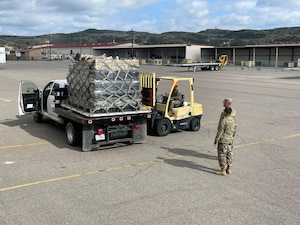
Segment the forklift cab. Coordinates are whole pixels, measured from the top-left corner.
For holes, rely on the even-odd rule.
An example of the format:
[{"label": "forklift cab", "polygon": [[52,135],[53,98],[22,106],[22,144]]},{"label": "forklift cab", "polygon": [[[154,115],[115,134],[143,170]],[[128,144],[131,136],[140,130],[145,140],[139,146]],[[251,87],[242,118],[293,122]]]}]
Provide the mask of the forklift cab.
[{"label": "forklift cab", "polygon": [[[176,120],[181,119],[187,116],[190,111],[191,107],[190,105],[191,93],[189,89],[190,85],[189,80],[174,78],[176,77],[163,77],[159,79],[159,83],[157,86],[157,96],[158,96],[156,104],[156,110],[163,116],[172,120]],[[174,96],[173,95],[174,92],[180,92]]]}]

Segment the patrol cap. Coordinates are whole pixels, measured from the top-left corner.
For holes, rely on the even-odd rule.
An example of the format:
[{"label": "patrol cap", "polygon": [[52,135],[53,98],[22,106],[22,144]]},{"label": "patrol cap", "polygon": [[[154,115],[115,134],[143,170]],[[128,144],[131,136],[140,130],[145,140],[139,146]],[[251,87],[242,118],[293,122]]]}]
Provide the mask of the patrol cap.
[{"label": "patrol cap", "polygon": [[223,102],[232,103],[232,99],[230,98],[225,98],[223,101]]}]

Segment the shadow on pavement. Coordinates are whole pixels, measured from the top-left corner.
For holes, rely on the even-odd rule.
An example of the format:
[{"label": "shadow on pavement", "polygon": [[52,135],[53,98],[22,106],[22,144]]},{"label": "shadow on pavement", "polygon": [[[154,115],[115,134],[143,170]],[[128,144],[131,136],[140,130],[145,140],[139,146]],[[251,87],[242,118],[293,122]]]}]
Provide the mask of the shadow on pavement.
[{"label": "shadow on pavement", "polygon": [[[205,172],[214,174],[215,170],[215,168],[212,168],[205,166],[197,164],[191,161],[175,158],[157,158],[161,160],[162,160],[166,163],[177,167],[184,167],[202,171]],[[173,153],[177,155],[186,156],[190,156],[212,160],[216,160],[217,162],[217,156],[214,156],[206,154],[196,151],[184,149],[176,148],[170,148],[162,147],[160,148],[168,150],[168,152]]]},{"label": "shadow on pavement", "polygon": [[290,76],[286,77],[281,77],[277,79],[300,79],[300,76]]},{"label": "shadow on pavement", "polygon": [[184,149],[176,148],[172,148],[162,147],[160,148],[168,150],[168,152],[173,153],[178,155],[187,156],[192,156],[200,158],[204,158],[213,160],[217,160],[217,156],[210,155],[202,153],[197,151]]},{"label": "shadow on pavement", "polygon": [[11,127],[18,127],[22,129],[31,135],[47,142],[54,145],[59,148],[67,148],[78,151],[81,151],[80,147],[73,147],[68,145],[65,140],[64,128],[63,126],[52,121],[48,119],[43,118],[43,122],[41,123],[36,123],[34,120],[32,115],[27,115],[25,116],[16,116],[16,119],[12,120],[2,121],[0,121],[0,124]]}]

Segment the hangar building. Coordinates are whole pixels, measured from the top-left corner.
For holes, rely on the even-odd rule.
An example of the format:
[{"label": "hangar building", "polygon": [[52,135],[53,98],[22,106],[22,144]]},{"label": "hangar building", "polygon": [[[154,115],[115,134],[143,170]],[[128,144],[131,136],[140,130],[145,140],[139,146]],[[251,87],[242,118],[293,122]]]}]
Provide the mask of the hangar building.
[{"label": "hangar building", "polygon": [[212,62],[217,59],[219,55],[226,54],[229,58],[229,64],[235,66],[256,66],[281,67],[300,67],[300,43],[290,44],[277,44],[257,45],[235,46],[226,46],[218,47],[201,45],[181,44],[169,44],[147,45],[142,45],[134,43],[126,43],[112,42],[110,43],[73,44],[64,45],[50,44],[43,44],[38,46],[34,46],[30,49],[23,51],[22,56],[24,60],[37,60],[48,59],[52,60],[61,59],[66,59],[70,56],[74,56],[76,53],[85,54],[90,54],[98,56],[105,54],[108,56],[123,58],[128,58],[135,57],[140,60],[140,63],[145,63],[161,65],[172,63],[181,63],[183,59],[191,59],[195,62]]}]

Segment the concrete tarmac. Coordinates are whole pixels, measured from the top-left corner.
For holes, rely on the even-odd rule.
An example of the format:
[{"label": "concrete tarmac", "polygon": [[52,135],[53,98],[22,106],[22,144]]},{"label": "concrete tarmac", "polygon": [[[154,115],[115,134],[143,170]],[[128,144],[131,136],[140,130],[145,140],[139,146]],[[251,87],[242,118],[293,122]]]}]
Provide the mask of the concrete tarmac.
[{"label": "concrete tarmac", "polygon": [[[40,124],[35,123],[31,115],[18,117],[18,85],[21,80],[31,80],[42,88],[50,79],[62,79],[66,77],[69,61],[44,61],[40,62],[28,61],[9,61],[5,64],[0,64],[0,210],[0,225],[68,224],[88,225],[110,224],[114,225],[147,224],[199,224],[248,225],[259,224],[285,225],[300,224],[300,159],[299,155],[300,137],[299,123],[300,119],[300,71],[286,71],[281,69],[267,68],[227,67],[219,71],[206,71],[188,72],[186,68],[162,66],[141,65],[140,72],[155,72],[159,76],[169,75],[194,78],[195,101],[203,104],[204,112],[200,132],[182,131],[172,133],[165,137],[148,136],[145,144],[124,145],[88,152],[81,152],[79,147],[68,146],[65,141],[63,128],[47,120]],[[233,98],[233,107],[237,112],[238,129],[234,143],[233,168],[232,174],[224,177],[212,173],[218,168],[217,153],[213,145],[220,113],[223,109],[222,100],[227,97]]]}]

